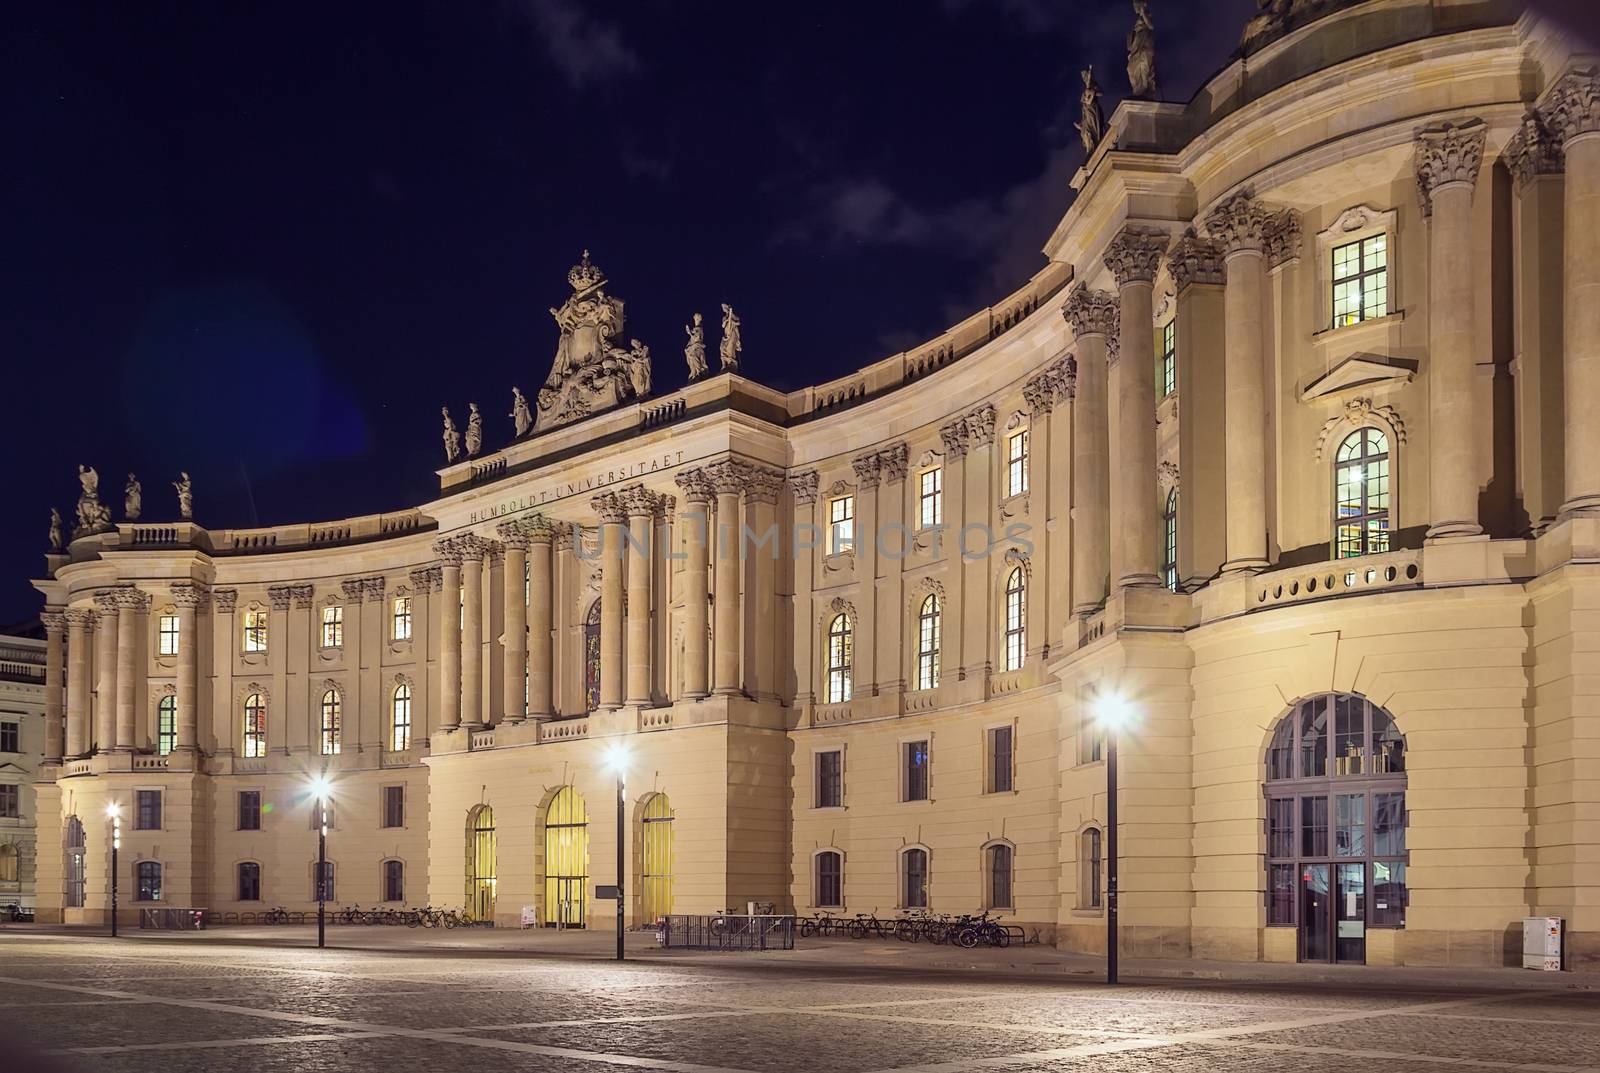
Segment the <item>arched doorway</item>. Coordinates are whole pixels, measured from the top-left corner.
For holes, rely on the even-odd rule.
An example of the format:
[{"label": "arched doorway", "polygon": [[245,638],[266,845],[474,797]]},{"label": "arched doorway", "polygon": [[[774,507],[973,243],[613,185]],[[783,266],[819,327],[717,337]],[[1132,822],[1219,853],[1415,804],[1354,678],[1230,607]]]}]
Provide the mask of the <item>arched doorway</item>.
[{"label": "arched doorway", "polygon": [[646,800],[642,813],[641,843],[642,847],[641,874],[642,901],[640,918],[646,922],[653,922],[673,912],[674,830],[673,826],[674,814],[667,795],[655,792]]},{"label": "arched doorway", "polygon": [[79,818],[74,815],[68,817],[65,830],[64,865],[65,888],[64,895],[64,906],[68,908],[83,908],[86,900],[86,840],[84,828]]},{"label": "arched doorway", "polygon": [[1266,777],[1268,925],[1296,927],[1298,958],[1303,961],[1365,962],[1367,929],[1404,927],[1408,892],[1407,884],[1405,743],[1388,711],[1355,694],[1330,694],[1303,700],[1281,720],[1268,749]]},{"label": "arched doorway", "polygon": [[493,809],[486,804],[475,807],[469,814],[467,828],[466,906],[468,915],[475,920],[493,920],[495,912],[497,857],[497,842]]},{"label": "arched doorway", "polygon": [[545,872],[544,923],[548,926],[585,927],[589,847],[585,801],[573,786],[565,786],[558,791],[546,810],[544,868]]}]

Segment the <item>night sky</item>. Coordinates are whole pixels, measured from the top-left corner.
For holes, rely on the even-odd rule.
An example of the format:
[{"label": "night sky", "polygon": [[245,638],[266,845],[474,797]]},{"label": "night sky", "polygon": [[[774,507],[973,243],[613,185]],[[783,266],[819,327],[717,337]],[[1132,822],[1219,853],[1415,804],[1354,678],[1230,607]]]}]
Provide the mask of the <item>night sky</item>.
[{"label": "night sky", "polygon": [[[722,300],[743,317],[745,374],[784,390],[833,377],[931,336],[1017,287],[1044,264],[1039,249],[1071,199],[1068,180],[1083,158],[1074,129],[1081,65],[1094,62],[1109,113],[1125,87],[1126,2],[942,0],[802,4],[505,0],[400,3],[20,3],[9,7],[0,56],[4,268],[0,268],[0,339],[10,460],[0,543],[0,623],[35,615],[50,506],[72,521],[78,462],[95,465],[117,518],[128,471],[144,480],[146,521],[177,517],[169,482],[184,468],[194,476],[197,520],[213,528],[327,519],[412,506],[437,492],[440,405],[481,404],[489,449],[508,441],[511,385],[532,394],[548,372],[558,334],[546,310],[570,293],[564,275],[586,246],[627,304],[626,334],[652,346],[658,393],[683,383],[682,326],[696,310],[714,327]],[[1162,95],[1182,100],[1225,63],[1255,0],[1154,1]]]}]

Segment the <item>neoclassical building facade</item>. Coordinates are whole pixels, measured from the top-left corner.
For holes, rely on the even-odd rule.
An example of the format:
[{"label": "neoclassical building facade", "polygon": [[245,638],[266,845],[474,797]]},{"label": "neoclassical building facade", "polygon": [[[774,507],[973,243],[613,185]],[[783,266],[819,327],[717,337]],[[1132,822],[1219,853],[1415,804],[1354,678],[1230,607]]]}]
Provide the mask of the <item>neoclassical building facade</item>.
[{"label": "neoclassical building facade", "polygon": [[[1069,950],[1103,950],[1107,733],[1120,744],[1121,921],[1128,955],[1446,965],[1507,964],[1530,914],[1566,918],[1572,967],[1600,965],[1600,79],[1595,56],[1552,25],[1500,1],[1276,4],[1252,22],[1241,50],[1189,102],[1123,101],[1074,181],[1077,197],[1045,244],[1046,266],[1016,293],[928,342],[835,381],[785,393],[740,376],[737,315],[724,309],[721,368],[653,398],[647,349],[620,350],[623,305],[588,255],[572,272],[551,374],[503,446],[487,445],[475,407],[463,449],[451,424],[437,499],[397,513],[263,529],[206,529],[189,520],[112,522],[93,496],[40,582],[48,639],[46,760],[39,781],[39,900],[44,919],[103,921],[107,905],[107,803],[123,807],[123,905],[203,906],[226,914],[313,902],[316,845],[306,781],[324,772],[335,782],[328,896],[337,902],[457,905],[504,923],[611,924],[593,885],[613,882],[621,836],[629,922],[767,900],[801,913],[994,912]],[[614,820],[617,747],[627,750],[622,831]],[[697,317],[687,356],[698,373],[707,349]]]}]

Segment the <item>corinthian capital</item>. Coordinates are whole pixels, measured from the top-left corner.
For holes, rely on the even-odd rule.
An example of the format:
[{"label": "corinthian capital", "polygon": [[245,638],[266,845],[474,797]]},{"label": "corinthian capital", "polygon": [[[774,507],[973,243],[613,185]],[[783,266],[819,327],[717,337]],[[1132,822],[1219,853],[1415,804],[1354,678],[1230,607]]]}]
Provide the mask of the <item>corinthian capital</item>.
[{"label": "corinthian capital", "polygon": [[238,594],[237,588],[219,588],[214,590],[212,594],[216,610],[220,613],[231,614],[235,611]]},{"label": "corinthian capital", "polygon": [[1546,121],[1563,146],[1578,135],[1600,131],[1600,73],[1593,69],[1570,72],[1559,79],[1548,95],[1545,111]]},{"label": "corinthian capital", "polygon": [[1167,255],[1167,264],[1177,292],[1181,293],[1190,286],[1198,284],[1219,285],[1225,283],[1224,251],[1219,243],[1209,238],[1203,238],[1191,227],[1173,244]]},{"label": "corinthian capital", "polygon": [[1226,253],[1230,254],[1241,251],[1263,249],[1271,215],[1268,209],[1254,197],[1253,192],[1247,188],[1236,193],[1214,208],[1207,217],[1205,226],[1208,233],[1222,245]]},{"label": "corinthian capital", "polygon": [[1559,173],[1564,167],[1564,152],[1562,141],[1536,109],[1530,109],[1524,116],[1521,126],[1508,142],[1502,154],[1513,176],[1516,188],[1520,191],[1530,181],[1538,175]]},{"label": "corinthian capital", "polygon": [[699,468],[693,468],[676,475],[675,482],[684,493],[686,500],[691,503],[705,503],[716,493],[711,480],[705,471]]},{"label": "corinthian capital", "polygon": [[273,611],[285,611],[289,609],[290,602],[293,596],[293,586],[287,585],[269,586],[267,593],[270,606]]},{"label": "corinthian capital", "polygon": [[733,459],[726,459],[704,466],[704,473],[716,495],[741,493],[751,471],[748,463]]},{"label": "corinthian capital", "polygon": [[66,627],[66,620],[64,611],[60,608],[47,608],[40,614],[40,620],[48,634],[60,634]]},{"label": "corinthian capital", "polygon": [[1424,215],[1431,214],[1433,194],[1438,188],[1454,183],[1474,185],[1481,166],[1487,129],[1482,120],[1474,118],[1460,123],[1443,122],[1419,129],[1414,138],[1416,181]]},{"label": "corinthian capital", "polygon": [[1031,414],[1035,416],[1051,413],[1056,399],[1057,391],[1056,378],[1052,366],[1026,381],[1023,387],[1023,398]]},{"label": "corinthian capital", "polygon": [[615,492],[603,492],[591,498],[591,506],[603,523],[616,524],[626,523],[627,511],[620,497]]},{"label": "corinthian capital", "polygon": [[500,523],[496,528],[496,533],[503,545],[507,547],[526,550],[530,536],[523,519],[515,519]]},{"label": "corinthian capital", "polygon": [[197,609],[203,606],[208,596],[208,591],[204,586],[191,582],[175,584],[171,586],[171,594],[174,602],[179,608]]},{"label": "corinthian capital", "polygon": [[874,486],[878,484],[881,472],[881,463],[880,456],[875,452],[870,452],[852,458],[852,465],[858,484],[863,487]]},{"label": "corinthian capital", "polygon": [[1061,312],[1077,337],[1094,334],[1115,335],[1119,324],[1119,304],[1115,296],[1108,292],[1090,289],[1081,281],[1069,294]]},{"label": "corinthian capital", "polygon": [[789,474],[787,481],[796,504],[810,504],[815,502],[818,494],[819,476],[817,470],[807,470]]},{"label": "corinthian capital", "polygon": [[1135,282],[1152,282],[1169,241],[1168,233],[1160,228],[1129,225],[1119,232],[1109,245],[1104,255],[1105,262],[1119,286]]},{"label": "corinthian capital", "polygon": [[86,630],[92,628],[95,623],[95,612],[85,607],[68,608],[63,614],[68,629]]},{"label": "corinthian capital", "polygon": [[622,490],[617,494],[617,498],[624,512],[627,517],[652,517],[659,512],[661,504],[661,496],[642,485],[633,485]]},{"label": "corinthian capital", "polygon": [[783,478],[781,473],[762,466],[751,466],[749,479],[744,491],[747,502],[776,503],[783,486]]},{"label": "corinthian capital", "polygon": [[1292,209],[1285,209],[1273,215],[1269,221],[1265,241],[1265,250],[1269,267],[1275,268],[1299,257],[1302,238],[1302,229],[1299,213]]}]

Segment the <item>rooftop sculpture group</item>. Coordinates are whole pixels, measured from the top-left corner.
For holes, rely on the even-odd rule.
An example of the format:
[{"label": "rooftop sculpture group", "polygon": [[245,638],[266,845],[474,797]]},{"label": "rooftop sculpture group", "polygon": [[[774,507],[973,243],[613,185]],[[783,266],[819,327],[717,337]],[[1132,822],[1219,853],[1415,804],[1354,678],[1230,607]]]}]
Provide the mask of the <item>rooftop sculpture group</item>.
[{"label": "rooftop sculpture group", "polygon": [[[99,475],[95,468],[79,464],[80,493],[76,507],[75,524],[71,534],[74,539],[111,530],[113,526],[110,506],[102,502],[99,495]],[[134,473],[129,473],[124,488],[124,520],[130,522],[139,520],[143,511],[143,486]],[[177,493],[180,517],[184,520],[192,520],[192,491],[189,473],[183,472],[173,486]],[[59,509],[51,508],[48,537],[51,553],[61,553],[65,548],[64,521]]]}]

